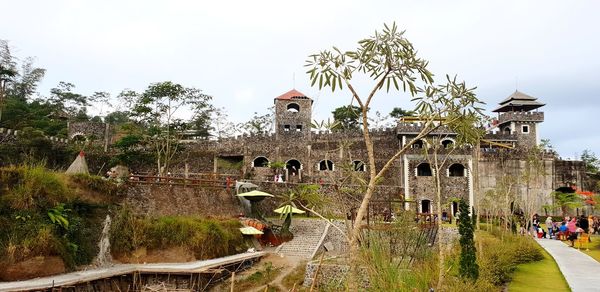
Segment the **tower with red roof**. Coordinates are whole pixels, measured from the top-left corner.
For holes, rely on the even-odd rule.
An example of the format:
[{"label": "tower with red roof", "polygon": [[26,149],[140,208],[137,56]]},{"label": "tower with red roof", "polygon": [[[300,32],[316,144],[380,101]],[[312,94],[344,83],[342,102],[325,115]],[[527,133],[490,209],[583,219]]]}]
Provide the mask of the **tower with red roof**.
[{"label": "tower with red roof", "polygon": [[311,138],[311,130],[312,106],[313,100],[308,97],[304,94],[294,89],[274,98],[275,110],[275,131],[277,140],[289,139],[300,142],[304,141],[308,142]]}]

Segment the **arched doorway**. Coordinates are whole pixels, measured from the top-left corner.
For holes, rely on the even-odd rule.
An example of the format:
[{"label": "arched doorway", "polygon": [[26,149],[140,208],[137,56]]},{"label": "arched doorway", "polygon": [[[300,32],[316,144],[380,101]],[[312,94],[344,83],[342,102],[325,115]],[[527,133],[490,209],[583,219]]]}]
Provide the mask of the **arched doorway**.
[{"label": "arched doorway", "polygon": [[292,176],[298,175],[299,172],[301,168],[301,164],[298,160],[294,159],[291,159],[286,162],[286,169],[288,170],[288,174]]},{"label": "arched doorway", "polygon": [[429,200],[422,200],[421,203],[421,213],[431,213],[431,201]]},{"label": "arched doorway", "polygon": [[268,167],[269,165],[269,161],[266,157],[260,156],[258,157],[256,157],[253,161],[253,167]]}]

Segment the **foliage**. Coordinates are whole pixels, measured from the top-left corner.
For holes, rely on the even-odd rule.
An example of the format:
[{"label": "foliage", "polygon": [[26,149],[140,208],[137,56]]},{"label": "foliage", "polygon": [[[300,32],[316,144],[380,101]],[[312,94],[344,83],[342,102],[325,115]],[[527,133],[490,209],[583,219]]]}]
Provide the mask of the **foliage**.
[{"label": "foliage", "polygon": [[[16,166],[0,168],[0,225],[0,262],[6,262],[13,263],[37,256],[60,256],[69,269],[78,265],[90,263],[97,252],[97,242],[100,227],[98,211],[98,205],[88,203],[77,198],[76,193],[70,189],[68,176],[46,170],[40,165],[35,166]],[[85,184],[76,187],[86,189]]]},{"label": "foliage", "polygon": [[337,108],[332,112],[334,119],[334,121],[338,123],[337,127],[333,130],[339,130],[343,129],[348,130],[354,130],[359,129],[361,123],[359,119],[361,115],[361,108],[357,106],[348,105],[346,106],[342,106]]},{"label": "foliage", "polygon": [[470,279],[476,281],[479,275],[479,267],[476,261],[476,250],[474,240],[474,230],[472,222],[469,215],[469,206],[462,198],[459,202],[459,209],[460,213],[458,226],[460,237],[460,247],[461,247],[459,272],[460,276],[466,279]]},{"label": "foliage", "polygon": [[[286,167],[286,163],[282,161],[274,161],[268,164],[269,167],[275,169],[284,169]],[[265,167],[264,165],[263,167]]]},{"label": "foliage", "polygon": [[[564,277],[554,259],[546,251],[542,250],[543,258],[541,261],[531,262],[519,265],[515,270],[508,286],[508,291],[522,292],[530,291],[539,289],[541,291],[571,291]],[[531,279],[537,279],[534,281]]]},{"label": "foliage", "polygon": [[[139,123],[145,125],[144,137],[154,148],[158,175],[166,173],[170,167],[170,163],[178,149],[180,139],[186,131],[191,129],[207,138],[209,129],[208,122],[212,107],[209,103],[212,97],[203,93],[197,88],[188,88],[170,81],[150,84],[142,94],[129,90],[123,91],[119,96],[127,100],[131,108],[132,117],[136,118]],[[188,122],[176,119],[177,110],[190,109],[194,112],[194,119]]]},{"label": "foliage", "polygon": [[569,209],[577,208],[583,206],[583,200],[580,195],[574,192],[570,193],[565,193],[557,191],[551,193],[551,197],[553,198],[554,206],[561,209],[562,215],[564,217],[566,216]]},{"label": "foliage", "polygon": [[478,264],[479,262],[480,277],[479,281],[485,281],[497,285],[501,285],[509,281],[515,268],[520,264],[542,260],[543,258],[541,247],[530,238],[505,232],[499,229],[495,228],[493,232],[494,236],[482,232],[478,238],[479,246],[485,247],[479,253]]},{"label": "foliage", "polygon": [[107,180],[102,177],[93,175],[85,174],[75,174],[70,176],[71,181],[78,185],[84,185],[87,189],[104,194],[111,196],[117,196],[123,193],[124,189],[124,186],[119,186],[113,181]]},{"label": "foliage", "polygon": [[69,227],[69,224],[68,217],[67,213],[71,211],[70,209],[65,208],[65,204],[64,203],[60,203],[55,206],[55,207],[48,209],[47,214],[50,219],[52,223],[65,229],[66,231]]},{"label": "foliage", "polygon": [[273,119],[274,115],[273,112],[273,108],[269,108],[269,113],[262,115],[258,115],[257,111],[249,121],[240,124],[236,127],[244,133],[253,135],[256,134],[262,134],[271,133],[273,130]]},{"label": "foliage", "polygon": [[[333,91],[347,87],[360,110],[360,119],[362,120],[363,136],[369,159],[367,167],[369,174],[369,182],[356,217],[356,222],[361,222],[365,216],[376,184],[392,165],[414,142],[442,126],[448,126],[462,136],[464,131],[472,129],[472,123],[478,122],[482,110],[478,107],[481,103],[473,93],[474,89],[447,76],[445,84],[434,86],[433,74],[427,69],[428,62],[418,56],[412,44],[404,37],[404,33],[394,23],[392,26],[385,25],[382,31],[376,31],[374,36],[359,41],[357,50],[343,52],[334,46],[332,50],[324,50],[316,54],[310,55],[306,63],[312,86],[316,85],[320,88],[329,87]],[[375,96],[384,89],[388,92],[392,89],[409,93],[417,103],[415,111],[425,122],[422,130],[415,139],[408,142],[377,170],[375,161],[373,141],[369,132],[368,110]],[[374,84],[366,96],[360,96],[352,84],[356,75],[372,80]],[[355,224],[352,229],[351,240],[352,254],[356,253],[361,228],[359,224]],[[463,135],[472,140],[472,136],[480,133],[470,132]]]},{"label": "foliage", "polygon": [[111,251],[116,254],[126,254],[134,251],[139,248],[144,247],[151,249],[160,249],[178,246],[189,248],[194,254],[197,259],[207,259],[229,255],[240,252],[246,248],[241,234],[238,229],[242,225],[236,220],[223,220],[180,216],[176,217],[170,216],[150,218],[146,217],[136,217],[129,209],[121,209],[115,217],[111,231],[110,238],[112,245]]},{"label": "foliage", "polygon": [[596,157],[595,153],[588,149],[585,149],[581,155],[581,160],[585,163],[586,169],[586,171],[591,173],[593,174],[598,172],[600,168],[600,160]]},{"label": "foliage", "polygon": [[0,166],[13,165],[18,165],[23,163],[36,162],[34,163],[44,162],[50,168],[64,168],[68,166],[78,151],[73,147],[54,143],[45,137],[41,131],[29,127],[21,130],[18,139],[4,144],[0,136]]},{"label": "foliage", "polygon": [[2,114],[5,103],[8,97],[17,98],[24,100],[30,97],[35,91],[39,83],[45,74],[45,69],[34,67],[33,63],[34,59],[30,57],[24,59],[20,66],[20,70],[17,68],[19,67],[18,60],[12,53],[7,41],[0,39],[0,123],[3,119]]},{"label": "foliage", "polygon": [[416,115],[417,114],[413,111],[409,110],[405,110],[399,107],[394,107],[392,111],[391,111],[389,115],[394,118],[397,119],[399,119],[403,117],[412,117]]}]

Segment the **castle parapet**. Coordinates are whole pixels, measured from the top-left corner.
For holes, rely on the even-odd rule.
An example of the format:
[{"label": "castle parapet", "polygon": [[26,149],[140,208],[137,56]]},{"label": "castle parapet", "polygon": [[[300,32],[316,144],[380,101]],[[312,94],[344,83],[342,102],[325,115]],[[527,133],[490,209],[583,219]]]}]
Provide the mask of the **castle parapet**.
[{"label": "castle parapet", "polygon": [[522,122],[544,122],[544,112],[505,112],[498,115],[498,122],[501,124],[509,122],[517,121]]}]

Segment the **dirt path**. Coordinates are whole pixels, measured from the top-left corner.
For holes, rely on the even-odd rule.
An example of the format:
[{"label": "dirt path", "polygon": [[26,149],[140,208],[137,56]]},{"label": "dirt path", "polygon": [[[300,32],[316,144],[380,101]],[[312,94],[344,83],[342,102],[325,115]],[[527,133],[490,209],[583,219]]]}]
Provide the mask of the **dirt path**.
[{"label": "dirt path", "polygon": [[[274,268],[281,268],[281,270],[276,278],[266,285],[263,285],[249,291],[254,292],[260,292],[264,291],[267,286],[276,288],[280,291],[289,291],[289,289],[284,286],[282,282],[285,277],[295,270],[295,268],[306,260],[299,257],[282,257],[276,254],[270,254],[263,258],[260,262],[271,262]],[[254,266],[256,267],[260,267],[260,263]]]}]

